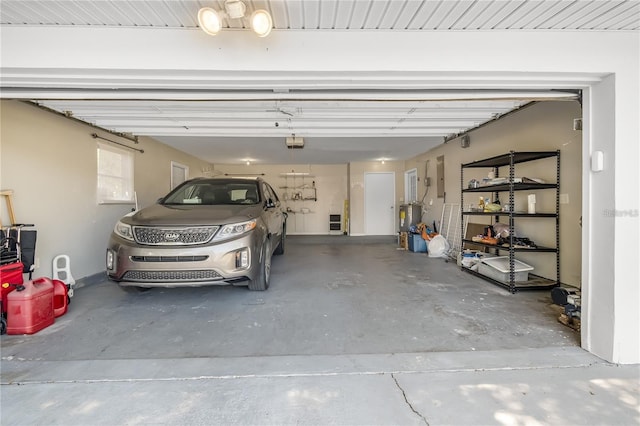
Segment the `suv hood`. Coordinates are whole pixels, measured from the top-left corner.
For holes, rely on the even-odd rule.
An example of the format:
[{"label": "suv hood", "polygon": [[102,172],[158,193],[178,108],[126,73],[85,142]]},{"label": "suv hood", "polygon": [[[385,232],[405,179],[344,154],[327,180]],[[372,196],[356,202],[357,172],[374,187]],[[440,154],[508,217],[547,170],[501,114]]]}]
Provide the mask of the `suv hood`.
[{"label": "suv hood", "polygon": [[199,205],[163,205],[157,204],[141,210],[132,215],[128,215],[121,219],[124,223],[132,225],[151,226],[221,225],[246,221],[255,218],[259,217],[262,210],[262,205],[219,205],[215,206]]}]

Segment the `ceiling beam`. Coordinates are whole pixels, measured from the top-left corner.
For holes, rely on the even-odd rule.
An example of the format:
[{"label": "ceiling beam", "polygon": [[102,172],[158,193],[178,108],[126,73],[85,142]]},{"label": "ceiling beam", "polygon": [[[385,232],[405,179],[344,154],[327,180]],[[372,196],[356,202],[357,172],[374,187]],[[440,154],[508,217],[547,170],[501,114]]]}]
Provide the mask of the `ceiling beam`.
[{"label": "ceiling beam", "polygon": [[298,91],[286,93],[251,91],[213,91],[199,90],[195,91],[175,90],[140,90],[118,89],[105,90],[87,89],[79,90],[65,89],[18,88],[3,86],[2,97],[10,99],[54,100],[121,100],[140,101],[144,100],[161,101],[266,101],[298,102],[302,101],[341,102],[375,102],[438,101],[442,102],[459,101],[525,100],[529,101],[548,100],[574,100],[578,97],[573,91],[545,90],[534,91],[512,90],[432,90],[405,90],[401,91],[377,90],[357,91],[353,90],[337,91]]}]

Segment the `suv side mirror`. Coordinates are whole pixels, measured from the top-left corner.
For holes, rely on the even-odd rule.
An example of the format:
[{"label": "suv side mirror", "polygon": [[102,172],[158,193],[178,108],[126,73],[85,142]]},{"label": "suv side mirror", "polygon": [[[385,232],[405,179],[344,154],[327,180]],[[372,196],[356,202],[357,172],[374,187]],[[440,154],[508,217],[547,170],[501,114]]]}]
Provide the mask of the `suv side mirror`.
[{"label": "suv side mirror", "polygon": [[274,208],[276,207],[276,205],[270,197],[266,202],[265,205],[267,209]]}]

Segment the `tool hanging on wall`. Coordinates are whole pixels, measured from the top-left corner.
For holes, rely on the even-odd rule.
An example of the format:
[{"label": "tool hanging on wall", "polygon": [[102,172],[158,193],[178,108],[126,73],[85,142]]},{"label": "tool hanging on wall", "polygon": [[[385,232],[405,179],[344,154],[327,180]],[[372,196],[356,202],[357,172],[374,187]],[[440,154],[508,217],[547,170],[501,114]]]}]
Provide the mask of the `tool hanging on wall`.
[{"label": "tool hanging on wall", "polygon": [[28,224],[16,223],[15,215],[12,202],[13,190],[1,190],[0,193],[6,202],[7,210],[11,224],[5,228],[0,219],[0,264],[6,264],[18,262],[22,262],[23,273],[29,273],[29,280],[36,266],[35,250],[37,234],[37,230],[22,230],[26,227],[34,227],[34,224]]},{"label": "tool hanging on wall", "polygon": [[[9,216],[10,224],[11,225],[15,224],[15,217],[13,209],[12,198],[13,194],[13,190],[1,190],[0,195],[5,199],[7,210]],[[2,227],[3,226],[2,221],[0,215],[0,227]]]}]

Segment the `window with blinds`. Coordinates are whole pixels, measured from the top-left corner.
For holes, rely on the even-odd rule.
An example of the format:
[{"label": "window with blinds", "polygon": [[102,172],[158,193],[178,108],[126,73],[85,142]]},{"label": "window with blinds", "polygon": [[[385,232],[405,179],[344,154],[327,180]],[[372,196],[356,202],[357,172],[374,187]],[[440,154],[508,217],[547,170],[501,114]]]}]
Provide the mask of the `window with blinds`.
[{"label": "window with blinds", "polygon": [[99,204],[120,203],[134,203],[134,160],[133,153],[126,150],[102,143],[98,143],[97,152],[97,200]]}]

